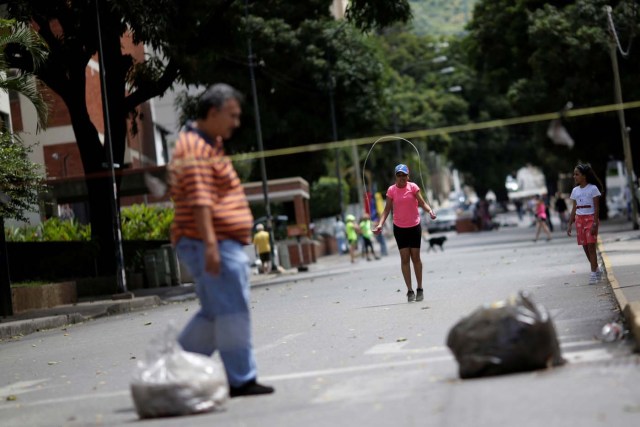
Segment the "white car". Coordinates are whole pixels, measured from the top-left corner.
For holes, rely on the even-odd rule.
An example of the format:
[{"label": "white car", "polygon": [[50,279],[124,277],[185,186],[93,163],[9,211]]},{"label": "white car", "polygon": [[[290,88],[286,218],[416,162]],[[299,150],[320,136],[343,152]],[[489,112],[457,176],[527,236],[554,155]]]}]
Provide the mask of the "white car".
[{"label": "white car", "polygon": [[426,216],[426,227],[429,232],[446,231],[455,230],[456,228],[457,213],[455,209],[448,207],[437,209],[435,210],[437,215],[436,219],[432,220],[428,214]]}]

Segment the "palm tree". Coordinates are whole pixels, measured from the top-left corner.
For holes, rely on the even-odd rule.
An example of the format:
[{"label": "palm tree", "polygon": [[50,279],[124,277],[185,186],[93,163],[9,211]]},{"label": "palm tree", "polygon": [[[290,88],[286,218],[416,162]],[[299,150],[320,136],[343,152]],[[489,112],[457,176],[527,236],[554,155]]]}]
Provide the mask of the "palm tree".
[{"label": "palm tree", "polygon": [[[28,157],[29,147],[26,147],[2,125],[0,129],[0,316],[8,316],[13,314],[11,293],[4,225],[4,218],[24,219],[24,212],[37,206],[39,193],[43,187],[43,178],[39,165],[32,163]],[[0,19],[0,89],[6,92],[13,90],[25,96],[35,106],[38,119],[38,130],[46,129],[48,113],[48,105],[39,90],[37,80],[30,72],[42,63],[47,55],[47,48],[36,32],[28,26],[10,21]],[[27,71],[18,71],[18,68]]]},{"label": "palm tree", "polygon": [[30,73],[43,63],[47,57],[48,51],[46,44],[32,27],[10,20],[0,19],[0,89],[6,92],[10,90],[15,91],[26,97],[34,106],[37,113],[39,130],[46,128],[48,115],[48,106],[38,87],[37,79]]}]

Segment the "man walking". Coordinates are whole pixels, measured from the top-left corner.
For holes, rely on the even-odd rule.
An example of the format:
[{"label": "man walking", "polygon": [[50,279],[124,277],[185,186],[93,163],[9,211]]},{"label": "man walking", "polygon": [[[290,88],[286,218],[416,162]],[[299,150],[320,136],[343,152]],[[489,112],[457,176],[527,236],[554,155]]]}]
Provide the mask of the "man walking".
[{"label": "man walking", "polygon": [[256,252],[261,263],[261,273],[266,274],[271,270],[271,252],[270,237],[269,232],[265,231],[263,224],[257,224],[256,228],[256,232],[253,238],[253,242]]},{"label": "man walking", "polygon": [[219,351],[227,374],[231,397],[272,393],[275,389],[257,383],[257,373],[251,339],[251,328],[249,306],[248,257],[242,248],[251,242],[251,229],[253,220],[243,188],[230,160],[225,154],[223,141],[229,139],[240,123],[242,95],[228,84],[215,84],[208,89],[199,97],[195,121],[188,123],[179,135],[169,168],[172,198],[175,206],[175,217],[171,230],[171,239],[180,258],[194,278],[201,307],[177,339],[185,350],[206,355]]}]

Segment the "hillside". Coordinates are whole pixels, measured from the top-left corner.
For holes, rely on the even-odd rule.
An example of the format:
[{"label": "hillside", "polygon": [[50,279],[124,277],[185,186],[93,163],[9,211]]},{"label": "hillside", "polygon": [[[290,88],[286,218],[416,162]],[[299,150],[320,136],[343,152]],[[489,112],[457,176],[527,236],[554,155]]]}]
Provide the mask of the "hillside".
[{"label": "hillside", "polygon": [[479,0],[410,0],[414,16],[412,24],[415,34],[437,36],[459,34],[463,32],[465,24],[471,19],[474,4]]}]

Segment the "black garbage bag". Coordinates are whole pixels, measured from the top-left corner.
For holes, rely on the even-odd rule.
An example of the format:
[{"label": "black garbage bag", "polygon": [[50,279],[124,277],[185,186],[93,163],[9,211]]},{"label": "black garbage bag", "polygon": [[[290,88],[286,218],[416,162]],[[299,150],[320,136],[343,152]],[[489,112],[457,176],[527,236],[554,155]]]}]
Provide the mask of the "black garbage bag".
[{"label": "black garbage bag", "polygon": [[535,304],[526,293],[520,292],[517,297],[478,308],[470,315],[459,321],[450,331],[447,338],[447,345],[454,354],[459,365],[459,377],[470,378],[533,370],[562,365],[564,361],[561,354],[554,325],[547,310]]}]

